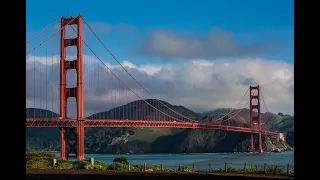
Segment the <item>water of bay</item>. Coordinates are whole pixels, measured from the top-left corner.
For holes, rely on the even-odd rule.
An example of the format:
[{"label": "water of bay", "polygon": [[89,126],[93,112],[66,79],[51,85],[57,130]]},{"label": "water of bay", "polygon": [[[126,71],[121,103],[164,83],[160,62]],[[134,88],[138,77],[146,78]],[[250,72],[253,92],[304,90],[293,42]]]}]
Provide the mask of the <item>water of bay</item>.
[{"label": "water of bay", "polygon": [[[289,162],[292,172],[294,169],[294,151],[286,151],[288,152],[274,153],[203,153],[181,154],[86,154],[85,157],[87,159],[91,157],[97,160],[105,162],[109,164],[112,163],[113,159],[120,156],[125,156],[131,164],[142,164],[145,162],[148,164],[155,164],[159,165],[162,163],[165,168],[172,168],[176,169],[180,165],[184,165],[190,167],[192,167],[193,162],[195,165],[195,170],[208,170],[210,161],[212,164],[213,169],[225,168],[225,161],[230,166],[236,168],[243,168],[245,162],[249,165],[251,165],[255,167],[262,168],[265,162],[269,165],[279,165],[277,166],[283,169],[286,169]],[[59,157],[59,154],[56,156]]]}]

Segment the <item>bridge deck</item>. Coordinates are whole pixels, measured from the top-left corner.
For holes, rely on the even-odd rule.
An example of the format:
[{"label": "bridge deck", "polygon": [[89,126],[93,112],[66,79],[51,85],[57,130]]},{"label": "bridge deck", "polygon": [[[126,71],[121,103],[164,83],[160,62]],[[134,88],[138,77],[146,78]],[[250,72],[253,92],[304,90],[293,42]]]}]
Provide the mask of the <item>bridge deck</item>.
[{"label": "bridge deck", "polygon": [[[151,128],[172,128],[195,129],[209,129],[214,130],[231,131],[236,132],[255,133],[259,133],[259,129],[254,129],[242,127],[228,126],[224,125],[220,125],[209,123],[202,123],[180,122],[159,121],[141,120],[125,120],[103,119],[97,119],[93,120],[85,119],[85,127],[128,127]],[[77,119],[70,119],[48,118],[26,118],[26,128],[39,128],[50,127],[54,128],[61,127],[77,127]],[[261,131],[262,134],[266,135],[275,136],[279,134],[277,132]]]}]

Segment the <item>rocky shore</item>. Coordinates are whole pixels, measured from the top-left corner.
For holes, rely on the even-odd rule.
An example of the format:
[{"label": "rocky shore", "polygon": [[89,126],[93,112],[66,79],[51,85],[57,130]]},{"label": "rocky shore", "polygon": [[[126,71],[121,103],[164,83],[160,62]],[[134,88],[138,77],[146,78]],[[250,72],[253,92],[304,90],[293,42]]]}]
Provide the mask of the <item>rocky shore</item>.
[{"label": "rocky shore", "polygon": [[287,148],[282,148],[276,149],[270,152],[279,152],[292,151],[295,149],[291,147],[285,147]]}]

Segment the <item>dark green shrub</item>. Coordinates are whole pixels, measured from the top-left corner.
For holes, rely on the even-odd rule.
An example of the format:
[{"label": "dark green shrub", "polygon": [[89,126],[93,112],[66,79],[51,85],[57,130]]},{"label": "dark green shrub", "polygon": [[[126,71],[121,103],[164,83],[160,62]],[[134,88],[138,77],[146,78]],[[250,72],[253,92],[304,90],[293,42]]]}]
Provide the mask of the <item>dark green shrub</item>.
[{"label": "dark green shrub", "polygon": [[192,172],[192,171],[189,167],[185,166],[179,166],[178,171],[181,172]]},{"label": "dark green shrub", "polygon": [[[128,170],[128,164],[118,163],[120,162],[115,162],[115,170],[126,171]],[[110,170],[114,170],[114,164],[110,164],[107,169]]]},{"label": "dark green shrub", "polygon": [[26,155],[26,162],[31,161],[36,161],[41,160],[50,161],[50,162],[55,158],[55,154],[51,152],[47,151],[41,151],[39,152],[27,152]]},{"label": "dark green shrub", "polygon": [[73,164],[70,162],[66,160],[58,160],[56,164],[56,167],[54,168],[61,169],[72,169],[73,168]]},{"label": "dark green shrub", "polygon": [[279,165],[275,165],[275,167],[273,169],[273,175],[286,175],[287,173],[282,169],[277,166]]},{"label": "dark green shrub", "polygon": [[[95,169],[98,169],[107,170],[108,166],[105,162],[99,161],[95,161],[94,164],[96,167]],[[100,168],[97,168],[98,167]]]},{"label": "dark green shrub", "polygon": [[86,166],[85,164],[85,169],[90,169],[88,170],[96,169],[96,167],[94,165],[88,164]]},{"label": "dark green shrub", "polygon": [[128,164],[129,163],[126,157],[122,156],[116,158],[112,161],[115,162],[116,162],[124,164]]},{"label": "dark green shrub", "polygon": [[144,165],[138,164],[131,164],[130,166],[130,170],[133,171],[143,171],[144,167]]},{"label": "dark green shrub", "polygon": [[215,172],[225,172],[225,169],[221,168],[217,169],[219,170],[212,170]]},{"label": "dark green shrub", "polygon": [[26,169],[31,169],[32,168],[32,164],[31,163],[27,163],[29,164],[26,164]]},{"label": "dark green shrub", "polygon": [[87,160],[80,160],[82,161],[77,161],[73,162],[73,168],[76,169],[85,169],[86,164],[87,165],[90,165],[90,162]]},{"label": "dark green shrub", "polygon": [[265,174],[264,169],[259,169],[256,167],[255,167],[248,165],[247,168],[247,173],[250,174]]},{"label": "dark green shrub", "polygon": [[51,168],[51,163],[46,162],[48,161],[41,160],[37,160],[39,161],[29,161],[27,165],[26,166],[30,168],[39,169],[51,169],[52,167]]},{"label": "dark green shrub", "polygon": [[242,169],[237,169],[232,167],[228,167],[227,170],[227,172],[234,173],[243,173],[244,171],[243,167]]},{"label": "dark green shrub", "polygon": [[178,170],[174,169],[164,168],[163,172],[164,171],[169,172],[176,172]]},{"label": "dark green shrub", "polygon": [[97,165],[95,164],[99,164],[103,166],[104,166],[108,165],[106,163],[101,161],[95,160],[94,164]]},{"label": "dark green shrub", "polygon": [[103,170],[107,170],[107,166],[108,167],[106,163],[104,162],[98,161],[94,161],[94,165],[90,164],[92,163],[86,164],[84,165],[84,169],[92,169]]},{"label": "dark green shrub", "polygon": [[152,171],[161,171],[161,170],[160,166],[156,165],[151,165],[153,166],[148,167],[154,170]]},{"label": "dark green shrub", "polygon": [[87,164],[86,166],[85,164],[85,169],[89,169],[90,170],[94,169],[99,170],[105,170],[107,169],[103,166],[99,164],[100,165],[96,164],[98,165],[94,164],[96,165]]},{"label": "dark green shrub", "polygon": [[44,169],[48,169],[52,168],[52,161],[55,157],[55,154],[51,152],[47,151],[41,151],[39,152],[27,152],[26,155],[26,168],[31,168]]}]

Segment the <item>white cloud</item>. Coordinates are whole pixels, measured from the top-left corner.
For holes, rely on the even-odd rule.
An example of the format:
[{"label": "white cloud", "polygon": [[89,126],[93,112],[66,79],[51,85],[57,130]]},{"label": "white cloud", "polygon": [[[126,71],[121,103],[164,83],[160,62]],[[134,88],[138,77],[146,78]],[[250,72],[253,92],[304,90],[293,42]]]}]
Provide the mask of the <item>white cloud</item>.
[{"label": "white cloud", "polygon": [[[41,68],[47,68],[44,66],[49,66],[53,64],[55,65],[59,65],[60,63],[60,56],[54,55],[56,56],[33,56],[31,55],[26,57],[26,61],[27,65],[26,68],[29,69],[34,67],[34,62],[36,62],[36,67],[39,68],[41,63]],[[131,69],[137,69],[149,75],[152,75],[159,71],[163,67],[159,66],[161,67],[154,65],[145,65],[137,66],[128,61],[123,61],[121,64],[125,67]],[[109,68],[114,69],[122,69],[121,65],[115,64],[111,64],[109,63],[104,60],[102,60]],[[83,62],[86,64],[85,65],[96,63],[97,63],[98,59],[95,59],[95,60]],[[93,59],[92,56],[88,55],[83,55],[83,61],[86,59],[89,60],[89,59]],[[76,56],[69,56],[65,59],[76,59]],[[99,66],[103,66],[102,62]],[[91,68],[92,66],[88,67]]]},{"label": "white cloud", "polygon": [[[164,74],[164,77],[169,75],[171,78],[166,77],[165,82],[172,82],[173,86],[181,87],[177,89],[171,87],[171,91],[176,91],[175,96],[171,98],[163,94],[160,94],[174,102],[171,103],[184,105],[185,106],[198,111],[203,111],[221,107],[233,107],[242,96],[250,84],[251,85],[259,84],[261,86],[263,95],[268,107],[269,111],[276,112],[280,111],[286,113],[293,113],[293,106],[294,102],[293,95],[294,80],[293,71],[293,66],[282,62],[267,61],[260,59],[253,59],[239,60],[234,61],[213,61],[197,60],[187,62],[181,65],[173,65],[170,73],[163,71],[161,71],[155,75],[160,79]],[[249,99],[247,95],[246,100]]]},{"label": "white cloud", "polygon": [[[293,112],[294,96],[293,92],[294,82],[294,75],[293,66],[284,62],[269,61],[261,59],[239,59],[231,61],[225,60],[216,60],[214,61],[202,59],[198,59],[176,64],[152,65],[136,65],[128,61],[122,63],[132,74],[135,78],[139,81],[154,95],[159,99],[166,101],[172,104],[184,106],[192,110],[200,112],[210,110],[221,107],[233,107],[236,105],[250,85],[255,85],[259,84],[261,86],[263,95],[268,107],[268,110],[275,113],[280,112],[292,114]],[[112,107],[112,103],[110,103],[114,86],[105,83],[109,79],[103,80],[110,77],[104,72],[100,70],[101,74],[98,83],[86,91],[85,106],[86,110],[95,111],[107,110]],[[112,68],[115,72],[130,88],[134,88],[143,98],[151,98],[149,95],[138,87],[119,65],[113,65]],[[243,107],[249,99],[248,94],[239,107]],[[124,86],[120,84],[116,87],[121,89],[120,93],[124,94],[127,91],[123,91]],[[59,86],[58,75],[56,79],[51,79],[57,87]],[[135,95],[131,94],[127,101],[132,101],[136,99]],[[28,96],[30,102],[32,98],[32,93]],[[97,72],[97,69],[91,70],[91,73]],[[59,93],[58,88],[55,93]],[[95,106],[94,110],[90,106]],[[58,104],[58,100],[54,102]],[[263,107],[262,111],[266,111]]]},{"label": "white cloud", "polygon": [[[138,67],[130,62],[128,61],[123,61],[122,64],[124,67],[132,69],[137,69],[148,74],[149,75],[153,75],[161,70],[162,66],[150,65],[142,65]],[[119,64],[118,66],[115,67],[120,68],[121,68]]]}]

